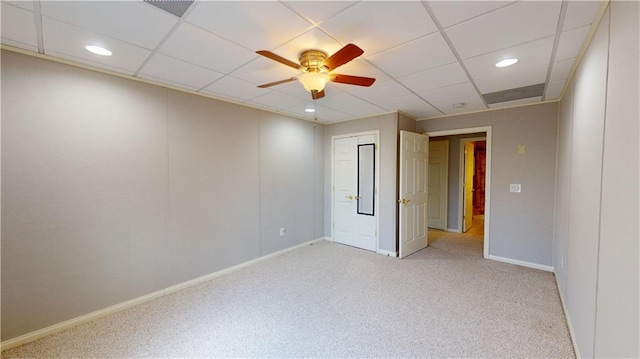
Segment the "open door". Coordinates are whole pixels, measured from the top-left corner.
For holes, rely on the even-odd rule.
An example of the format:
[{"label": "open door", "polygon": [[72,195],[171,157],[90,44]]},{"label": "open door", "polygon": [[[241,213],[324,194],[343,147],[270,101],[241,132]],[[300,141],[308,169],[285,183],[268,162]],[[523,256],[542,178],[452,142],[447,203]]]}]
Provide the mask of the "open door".
[{"label": "open door", "polygon": [[463,232],[467,232],[471,228],[473,220],[473,182],[475,169],[474,154],[475,147],[473,142],[465,142],[464,156],[465,160],[464,169],[464,209]]},{"label": "open door", "polygon": [[400,131],[399,186],[399,257],[403,258],[426,247],[428,243],[428,216],[427,209],[428,193],[427,189],[429,136],[404,131]]}]

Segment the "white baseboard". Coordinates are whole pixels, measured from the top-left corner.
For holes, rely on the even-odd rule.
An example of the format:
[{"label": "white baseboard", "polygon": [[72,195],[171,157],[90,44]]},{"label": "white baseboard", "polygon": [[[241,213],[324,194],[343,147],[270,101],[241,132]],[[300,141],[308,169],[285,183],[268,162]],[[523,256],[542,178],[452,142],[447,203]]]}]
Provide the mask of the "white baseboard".
[{"label": "white baseboard", "polygon": [[462,231],[460,229],[448,228],[445,230],[448,232],[458,233],[462,233]]},{"label": "white baseboard", "polygon": [[562,306],[565,317],[569,331],[571,340],[574,350],[577,359],[580,359],[581,357],[579,350],[577,346],[577,342],[575,337],[575,333],[572,324],[563,294],[559,284],[557,275],[554,270],[554,276],[556,283]]},{"label": "white baseboard", "polygon": [[330,242],[334,242],[334,240],[330,237],[326,236],[324,237],[323,238],[323,239]]},{"label": "white baseboard", "polygon": [[392,257],[397,257],[397,252],[390,251],[379,249],[377,251],[378,255],[379,254]]},{"label": "white baseboard", "polygon": [[322,241],[329,237],[321,237],[316,239],[263,256],[219,271],[203,276],[145,295],[120,303],[56,324],[4,341],[0,345],[0,352],[25,344],[70,328],[132,307],[161,297],[202,283],[258,263],[290,251]]},{"label": "white baseboard", "polygon": [[554,267],[552,266],[543,265],[535,263],[529,262],[508,258],[492,255],[488,255],[486,258],[493,260],[522,266],[536,269],[550,272],[554,272]]}]

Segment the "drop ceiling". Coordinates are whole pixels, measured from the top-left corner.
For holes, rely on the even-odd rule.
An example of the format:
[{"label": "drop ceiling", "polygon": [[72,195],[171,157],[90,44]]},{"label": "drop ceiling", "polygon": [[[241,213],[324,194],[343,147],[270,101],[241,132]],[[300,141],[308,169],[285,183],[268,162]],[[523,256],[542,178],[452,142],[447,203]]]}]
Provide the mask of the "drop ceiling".
[{"label": "drop ceiling", "polygon": [[[423,119],[513,105],[558,99],[601,5],[599,1],[240,1],[194,1],[181,18],[143,1],[37,1],[1,1],[1,41],[4,45],[113,71],[239,103],[325,123],[399,110],[419,119]],[[301,51],[313,48],[332,54],[350,42],[364,49],[364,55],[338,69],[338,73],[377,78],[376,82],[369,88],[331,83],[325,89],[326,97],[314,101],[298,81],[261,90],[257,85],[296,76],[299,71],[255,54],[256,50],[268,50],[296,62]],[[482,95],[544,83],[543,95],[488,105]],[[85,45],[100,45],[112,51],[113,56],[105,57],[86,52]],[[511,67],[497,68],[493,64],[506,57],[516,57],[520,61]],[[313,106],[317,111],[311,115],[303,110]]]}]

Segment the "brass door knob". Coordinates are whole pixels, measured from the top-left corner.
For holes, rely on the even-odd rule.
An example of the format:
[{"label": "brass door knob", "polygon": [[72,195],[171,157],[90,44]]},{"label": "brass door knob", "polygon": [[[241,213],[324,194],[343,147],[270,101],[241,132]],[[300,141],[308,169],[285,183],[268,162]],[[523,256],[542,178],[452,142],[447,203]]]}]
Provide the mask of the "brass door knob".
[{"label": "brass door knob", "polygon": [[406,199],[402,199],[397,201],[399,202],[397,203],[406,204],[410,202],[410,200]]}]

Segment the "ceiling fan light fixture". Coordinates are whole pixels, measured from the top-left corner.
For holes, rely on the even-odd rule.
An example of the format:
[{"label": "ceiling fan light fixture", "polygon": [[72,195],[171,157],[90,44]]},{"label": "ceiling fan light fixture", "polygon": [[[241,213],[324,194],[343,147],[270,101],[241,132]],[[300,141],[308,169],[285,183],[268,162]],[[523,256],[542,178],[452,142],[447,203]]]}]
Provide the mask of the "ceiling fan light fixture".
[{"label": "ceiling fan light fixture", "polygon": [[317,91],[319,92],[323,90],[327,82],[329,82],[329,74],[325,72],[306,72],[298,76],[299,81],[308,92]]}]

